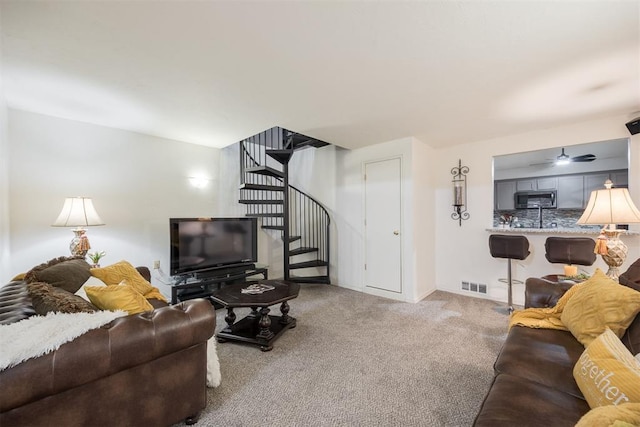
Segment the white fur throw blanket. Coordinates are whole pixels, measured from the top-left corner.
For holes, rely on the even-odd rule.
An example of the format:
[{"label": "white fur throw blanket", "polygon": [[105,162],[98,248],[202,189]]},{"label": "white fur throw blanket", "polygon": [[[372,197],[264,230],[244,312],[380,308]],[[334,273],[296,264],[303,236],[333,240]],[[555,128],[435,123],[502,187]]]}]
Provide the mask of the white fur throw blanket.
[{"label": "white fur throw blanket", "polygon": [[[17,365],[26,360],[44,355],[56,350],[62,345],[93,329],[98,328],[119,317],[126,316],[127,312],[120,310],[116,311],[99,311],[92,313],[49,313],[45,316],[33,316],[18,322],[6,325],[0,325],[0,371]],[[220,367],[216,349],[216,341],[215,336],[208,340],[207,347],[207,370],[206,383],[208,387],[218,387],[221,381]]]},{"label": "white fur throw blanket", "polygon": [[90,330],[100,327],[119,317],[126,316],[128,312],[120,311],[100,311],[92,313],[49,313],[45,316],[33,316],[15,323],[0,326],[0,371],[16,365],[26,360],[47,354],[57,349],[63,344],[71,341]]}]

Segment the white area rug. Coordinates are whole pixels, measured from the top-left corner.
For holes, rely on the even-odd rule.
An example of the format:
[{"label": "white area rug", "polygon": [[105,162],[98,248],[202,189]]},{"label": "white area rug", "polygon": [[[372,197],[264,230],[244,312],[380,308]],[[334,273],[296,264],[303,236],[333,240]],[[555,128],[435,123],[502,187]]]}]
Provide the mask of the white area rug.
[{"label": "white area rug", "polygon": [[26,360],[47,354],[57,349],[63,344],[69,342],[88,331],[102,326],[119,317],[126,316],[128,312],[122,311],[99,311],[94,313],[49,313],[45,316],[34,316],[9,325],[0,325],[0,371],[16,365]]}]

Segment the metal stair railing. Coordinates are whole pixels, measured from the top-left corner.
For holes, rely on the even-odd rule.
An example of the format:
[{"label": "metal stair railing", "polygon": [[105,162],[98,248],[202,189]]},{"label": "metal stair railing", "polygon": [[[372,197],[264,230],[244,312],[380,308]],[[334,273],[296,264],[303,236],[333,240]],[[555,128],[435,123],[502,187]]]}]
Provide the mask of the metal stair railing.
[{"label": "metal stair railing", "polygon": [[[322,204],[306,193],[290,184],[285,195],[284,188],[285,178],[255,172],[255,168],[266,166],[275,169],[280,167],[280,163],[268,156],[268,150],[289,150],[285,142],[288,131],[281,128],[273,128],[267,131],[241,141],[240,150],[241,201],[246,204],[247,215],[260,217],[262,221],[262,228],[282,230],[284,241],[285,280],[290,276],[289,260],[291,255],[290,243],[297,240],[299,248],[314,248],[302,253],[315,254],[316,266],[326,267],[327,283],[329,278],[330,234],[330,216]],[[275,188],[280,186],[282,190],[267,190],[249,189],[256,185]],[[288,206],[289,215],[275,216],[284,213],[283,209]],[[282,169],[286,174],[286,164]]]}]

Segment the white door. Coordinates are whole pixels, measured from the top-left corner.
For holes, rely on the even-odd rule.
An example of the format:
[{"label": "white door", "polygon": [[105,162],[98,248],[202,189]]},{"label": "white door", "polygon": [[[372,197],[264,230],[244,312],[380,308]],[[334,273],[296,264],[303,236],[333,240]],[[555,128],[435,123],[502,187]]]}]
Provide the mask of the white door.
[{"label": "white door", "polygon": [[365,286],[398,293],[402,293],[402,263],[401,206],[402,201],[401,186],[401,158],[369,162],[364,164],[365,203]]}]

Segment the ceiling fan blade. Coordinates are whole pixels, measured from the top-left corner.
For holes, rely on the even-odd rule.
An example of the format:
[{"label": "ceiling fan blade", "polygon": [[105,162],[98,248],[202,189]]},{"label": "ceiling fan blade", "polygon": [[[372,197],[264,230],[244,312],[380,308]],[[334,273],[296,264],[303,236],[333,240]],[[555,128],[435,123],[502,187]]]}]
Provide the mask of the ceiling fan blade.
[{"label": "ceiling fan blade", "polygon": [[571,158],[571,162],[590,162],[596,160],[596,156],[592,154],[587,154],[583,155],[574,157]]}]

